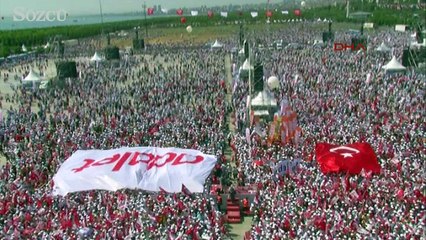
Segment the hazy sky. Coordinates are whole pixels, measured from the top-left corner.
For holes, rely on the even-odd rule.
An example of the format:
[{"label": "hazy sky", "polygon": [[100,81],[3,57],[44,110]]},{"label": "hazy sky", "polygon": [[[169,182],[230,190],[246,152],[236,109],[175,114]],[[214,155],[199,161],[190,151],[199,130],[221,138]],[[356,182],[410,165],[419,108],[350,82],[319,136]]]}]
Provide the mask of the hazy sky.
[{"label": "hazy sky", "polygon": [[[99,13],[99,0],[0,0],[0,16],[9,16],[13,15],[16,8],[23,8],[27,10],[42,10],[46,11],[59,10],[63,10],[71,14],[78,14]],[[267,2],[267,0],[217,0],[213,1],[209,0],[146,0],[147,6],[160,5],[164,8],[193,7],[198,7],[203,5],[212,6],[247,3],[246,4]],[[114,13],[127,12],[140,11],[144,2],[143,0],[101,0],[104,13]],[[283,0],[271,0],[271,3],[280,2]]]}]

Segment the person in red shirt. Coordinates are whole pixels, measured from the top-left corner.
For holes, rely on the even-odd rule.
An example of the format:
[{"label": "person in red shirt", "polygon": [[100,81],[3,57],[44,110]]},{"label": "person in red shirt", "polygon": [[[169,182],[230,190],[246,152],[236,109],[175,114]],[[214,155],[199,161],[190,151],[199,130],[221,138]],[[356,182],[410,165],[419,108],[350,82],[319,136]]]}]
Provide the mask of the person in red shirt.
[{"label": "person in red shirt", "polygon": [[248,211],[249,209],[249,202],[246,196],[242,201],[243,209],[244,211]]}]

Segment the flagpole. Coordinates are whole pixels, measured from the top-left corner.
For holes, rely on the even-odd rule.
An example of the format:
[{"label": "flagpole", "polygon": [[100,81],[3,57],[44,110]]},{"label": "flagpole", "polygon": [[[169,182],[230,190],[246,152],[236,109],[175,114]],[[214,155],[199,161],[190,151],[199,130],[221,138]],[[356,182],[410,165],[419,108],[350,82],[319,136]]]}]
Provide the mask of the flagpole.
[{"label": "flagpole", "polygon": [[346,18],[349,18],[349,7],[350,3],[349,0],[347,0],[346,13]]},{"label": "flagpole", "polygon": [[251,115],[252,107],[251,100],[252,102],[251,96],[252,90],[251,77],[252,79],[251,72],[251,48],[249,43],[248,46],[248,56],[249,74],[249,101],[250,99],[249,106],[249,130],[251,127]]},{"label": "flagpole", "polygon": [[103,14],[101,0],[99,0],[99,5],[101,20],[101,34],[103,37],[104,33],[103,25],[104,27]]},{"label": "flagpole", "polygon": [[145,34],[146,32],[145,37],[146,38],[148,38],[148,30],[147,19],[147,15],[146,0],[144,3],[144,9],[145,25]]}]

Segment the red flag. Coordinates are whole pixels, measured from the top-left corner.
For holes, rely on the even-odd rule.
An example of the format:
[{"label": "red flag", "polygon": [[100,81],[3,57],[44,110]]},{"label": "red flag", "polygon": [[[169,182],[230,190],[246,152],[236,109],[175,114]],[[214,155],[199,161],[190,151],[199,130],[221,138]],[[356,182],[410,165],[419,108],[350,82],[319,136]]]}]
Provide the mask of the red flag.
[{"label": "red flag", "polygon": [[147,14],[149,15],[153,15],[154,13],[154,8],[147,8]]},{"label": "red flag", "polygon": [[357,143],[340,146],[333,145],[326,143],[318,143],[315,150],[317,160],[323,173],[345,172],[351,174],[359,174],[363,168],[367,172],[380,173],[381,169],[374,151],[368,143]]},{"label": "red flag", "polygon": [[296,9],[295,11],[294,9],[294,13],[296,16],[300,16],[301,14],[301,13],[300,9]]},{"label": "red flag", "polygon": [[399,200],[403,200],[404,199],[405,191],[403,189],[399,189],[397,192],[396,196]]},{"label": "red flag", "polygon": [[177,9],[176,11],[177,15],[182,16],[183,14],[183,10],[181,9]]},{"label": "red flag", "polygon": [[159,190],[159,192],[162,194],[167,194],[168,192],[164,189],[161,187],[159,187],[160,192]]},{"label": "red flag", "polygon": [[209,18],[211,18],[215,15],[214,14],[210,9],[207,14]]},{"label": "red flag", "polygon": [[186,18],[184,17],[181,18],[181,23],[184,24],[186,23]]},{"label": "red flag", "polygon": [[266,13],[267,18],[268,17],[272,17],[273,13],[272,15],[272,11],[268,10]]}]

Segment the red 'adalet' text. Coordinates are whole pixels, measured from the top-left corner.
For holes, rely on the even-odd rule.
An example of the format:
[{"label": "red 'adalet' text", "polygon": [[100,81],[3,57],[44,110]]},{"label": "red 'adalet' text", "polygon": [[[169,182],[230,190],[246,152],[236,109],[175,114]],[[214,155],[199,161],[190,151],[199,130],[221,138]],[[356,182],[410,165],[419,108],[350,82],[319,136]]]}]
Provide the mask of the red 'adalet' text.
[{"label": "red 'adalet' text", "polygon": [[[170,152],[163,155],[155,155],[150,153],[134,152],[126,152],[122,154],[114,154],[113,156],[102,159],[97,161],[93,159],[84,159],[84,164],[80,167],[72,169],[75,173],[81,172],[85,169],[93,167],[108,165],[114,165],[112,169],[113,172],[121,171],[120,170],[127,161],[128,166],[133,166],[140,163],[147,164],[147,170],[149,170],[155,166],[160,168],[164,166],[169,163],[172,165],[191,164],[196,164],[202,162],[204,159],[204,157],[199,155],[195,156],[193,160],[184,160],[184,156],[191,157],[191,156],[184,153],[176,153]],[[161,158],[164,160],[160,162]]]}]

